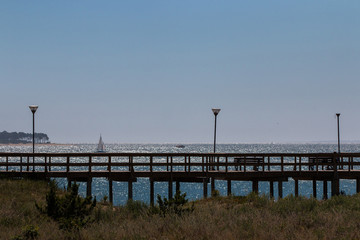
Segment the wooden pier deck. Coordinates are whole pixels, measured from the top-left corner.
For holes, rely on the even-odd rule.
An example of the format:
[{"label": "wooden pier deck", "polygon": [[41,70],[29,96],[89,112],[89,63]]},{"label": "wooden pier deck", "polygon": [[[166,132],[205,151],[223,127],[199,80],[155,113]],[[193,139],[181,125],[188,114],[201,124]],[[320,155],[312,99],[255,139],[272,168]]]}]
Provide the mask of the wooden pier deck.
[{"label": "wooden pier deck", "polygon": [[91,185],[93,178],[107,178],[109,182],[109,200],[113,202],[113,181],[128,182],[128,198],[133,199],[133,183],[139,178],[148,178],[150,182],[150,203],[154,204],[154,182],[168,182],[169,198],[173,195],[173,182],[176,182],[176,190],[178,190],[181,182],[203,182],[203,197],[207,198],[208,184],[211,183],[211,190],[215,190],[215,180],[227,180],[228,194],[231,194],[231,181],[252,181],[252,191],[257,192],[259,181],[266,181],[270,183],[270,195],[274,197],[274,182],[278,182],[278,197],[282,197],[283,188],[282,183],[292,178],[295,184],[295,196],[299,193],[298,180],[313,180],[313,196],[316,197],[316,181],[323,181],[323,198],[327,198],[327,182],[331,181],[331,195],[339,195],[339,179],[356,179],[356,191],[360,193],[360,153],[313,153],[309,154],[293,153],[168,153],[34,153],[0,153],[0,176],[11,177],[27,177],[44,179],[55,178],[66,178],[69,182],[87,182],[87,194],[91,196]]}]

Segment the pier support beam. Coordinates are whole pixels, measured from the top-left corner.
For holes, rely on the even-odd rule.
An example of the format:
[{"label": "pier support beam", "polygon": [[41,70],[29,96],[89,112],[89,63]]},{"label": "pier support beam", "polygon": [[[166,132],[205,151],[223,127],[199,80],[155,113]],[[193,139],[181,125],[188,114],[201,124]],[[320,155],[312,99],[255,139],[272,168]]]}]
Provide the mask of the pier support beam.
[{"label": "pier support beam", "polygon": [[256,193],[258,193],[258,180],[254,180],[253,182],[252,180],[252,191]]},{"label": "pier support beam", "polygon": [[208,192],[208,179],[204,178],[203,181],[203,197],[206,198],[207,198]]},{"label": "pier support beam", "polygon": [[274,196],[274,182],[272,181],[269,182],[270,186],[270,198],[273,198]]},{"label": "pier support beam", "polygon": [[168,199],[174,198],[173,197],[173,182],[171,179],[168,183]]},{"label": "pier support beam", "polygon": [[340,191],[339,190],[339,179],[333,179],[332,182],[331,187],[332,185],[332,196],[339,195]]},{"label": "pier support beam", "polygon": [[176,181],[176,192],[180,191],[180,182],[178,181]]},{"label": "pier support beam", "polygon": [[313,180],[313,197],[316,198],[317,198],[317,191],[316,180]]},{"label": "pier support beam", "polygon": [[128,200],[132,200],[133,198],[133,192],[132,181],[128,181]]},{"label": "pier support beam", "polygon": [[150,205],[153,206],[154,206],[154,181],[152,180],[150,180]]},{"label": "pier support beam", "polygon": [[230,196],[231,194],[231,180],[227,180],[227,196]]},{"label": "pier support beam", "polygon": [[299,193],[299,184],[297,179],[296,178],[294,182],[295,186],[295,197],[298,197]]},{"label": "pier support beam", "polygon": [[113,203],[113,181],[111,180],[109,180],[109,199],[110,203]]},{"label": "pier support beam", "polygon": [[328,192],[327,194],[328,191],[327,182],[325,179],[323,182],[323,198],[324,200],[328,199]]},{"label": "pier support beam", "polygon": [[71,188],[71,184],[72,184],[71,180],[68,180],[68,184],[67,188],[68,192]]},{"label": "pier support beam", "polygon": [[283,192],[282,181],[279,181],[278,184],[278,192],[279,198],[283,198]]},{"label": "pier support beam", "polygon": [[92,194],[92,178],[89,178],[87,182],[87,193],[86,194],[87,196],[91,196]]},{"label": "pier support beam", "polygon": [[212,195],[215,190],[215,179],[213,178],[211,178],[211,193]]}]

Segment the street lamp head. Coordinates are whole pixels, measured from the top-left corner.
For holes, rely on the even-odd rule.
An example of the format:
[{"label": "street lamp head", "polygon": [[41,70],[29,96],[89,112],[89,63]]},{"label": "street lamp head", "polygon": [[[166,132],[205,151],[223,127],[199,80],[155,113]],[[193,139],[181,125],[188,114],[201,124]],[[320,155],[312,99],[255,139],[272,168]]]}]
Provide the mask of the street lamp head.
[{"label": "street lamp head", "polygon": [[34,113],[35,113],[38,108],[38,105],[30,105],[29,107],[33,114]]},{"label": "street lamp head", "polygon": [[340,115],[340,113],[336,113],[336,116],[339,117]]},{"label": "street lamp head", "polygon": [[213,108],[212,110],[215,116],[217,116],[221,109],[215,109]]}]

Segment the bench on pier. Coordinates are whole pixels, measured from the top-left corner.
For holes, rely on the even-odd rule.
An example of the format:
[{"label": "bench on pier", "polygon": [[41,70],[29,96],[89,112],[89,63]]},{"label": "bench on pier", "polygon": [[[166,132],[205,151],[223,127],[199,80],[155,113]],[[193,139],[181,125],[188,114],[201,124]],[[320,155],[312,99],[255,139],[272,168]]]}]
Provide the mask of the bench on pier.
[{"label": "bench on pier", "polygon": [[238,163],[235,165],[235,169],[237,172],[240,168],[240,172],[242,170],[242,166],[244,166],[244,170],[246,166],[253,166],[253,170],[256,171],[258,171],[258,167],[264,164],[264,157],[248,156],[243,156],[241,157],[234,157],[234,163]]},{"label": "bench on pier", "polygon": [[[327,170],[332,170],[334,169],[334,165],[333,158],[331,157],[309,157],[309,170],[314,170],[314,168],[316,165],[320,165],[322,168],[323,171],[325,166],[326,171]],[[339,159],[337,157],[336,162],[339,163],[340,163]],[[339,169],[342,169],[342,166],[339,166]]]}]

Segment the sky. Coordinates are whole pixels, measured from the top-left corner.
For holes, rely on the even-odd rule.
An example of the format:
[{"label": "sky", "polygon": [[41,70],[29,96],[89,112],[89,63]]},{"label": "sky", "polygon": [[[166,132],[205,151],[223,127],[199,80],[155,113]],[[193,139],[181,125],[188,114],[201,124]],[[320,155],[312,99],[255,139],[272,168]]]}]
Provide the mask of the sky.
[{"label": "sky", "polygon": [[0,130],[32,132],[32,114],[28,106],[34,104],[40,106],[35,116],[36,132],[46,132],[53,143],[97,143],[100,133],[105,143],[212,143],[214,135],[214,117],[211,108],[221,108],[217,121],[217,143],[270,143],[337,141],[337,125],[335,113],[341,113],[340,120],[341,139],[345,141],[360,141],[360,0],[271,0],[220,1],[216,0],[135,0],[127,1],[107,0],[47,1],[43,0],[27,1],[2,0],[0,4],[0,98],[2,109],[0,116]]}]

